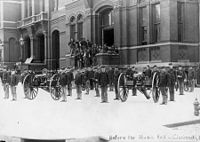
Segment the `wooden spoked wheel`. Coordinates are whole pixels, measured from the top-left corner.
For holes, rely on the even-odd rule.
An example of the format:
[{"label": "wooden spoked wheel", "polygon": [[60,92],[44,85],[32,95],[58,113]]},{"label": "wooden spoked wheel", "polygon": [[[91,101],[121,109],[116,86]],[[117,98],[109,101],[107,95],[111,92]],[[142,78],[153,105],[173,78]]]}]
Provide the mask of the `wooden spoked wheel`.
[{"label": "wooden spoked wheel", "polygon": [[51,78],[50,81],[49,88],[51,96],[53,99],[54,100],[60,100],[61,97],[63,93],[62,90],[62,88],[59,83],[59,75],[58,74],[54,74]]},{"label": "wooden spoked wheel", "polygon": [[33,78],[34,76],[30,74],[28,74],[24,77],[23,82],[23,88],[25,96],[27,99],[31,100],[35,99],[38,93],[38,88],[34,86],[33,82]]},{"label": "wooden spoked wheel", "polygon": [[120,98],[122,102],[125,102],[127,100],[128,96],[128,89],[126,85],[126,78],[125,74],[122,73],[119,75],[117,87],[118,91],[119,98]]},{"label": "wooden spoked wheel", "polygon": [[158,80],[159,82],[158,78],[159,80],[158,75],[158,73],[155,72],[153,75],[152,84],[152,91],[151,89],[152,93],[151,91],[153,99],[156,104],[159,100],[160,94],[160,93],[159,89],[157,85],[158,85]]}]

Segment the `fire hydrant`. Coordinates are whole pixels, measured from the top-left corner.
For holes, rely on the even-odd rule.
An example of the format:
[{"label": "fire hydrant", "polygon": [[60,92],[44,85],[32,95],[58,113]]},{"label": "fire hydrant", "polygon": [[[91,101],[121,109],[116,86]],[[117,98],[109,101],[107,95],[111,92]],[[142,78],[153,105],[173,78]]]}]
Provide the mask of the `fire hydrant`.
[{"label": "fire hydrant", "polygon": [[199,104],[198,99],[196,98],[193,104],[194,106],[194,114],[195,116],[199,116],[200,106],[199,107],[200,103]]}]

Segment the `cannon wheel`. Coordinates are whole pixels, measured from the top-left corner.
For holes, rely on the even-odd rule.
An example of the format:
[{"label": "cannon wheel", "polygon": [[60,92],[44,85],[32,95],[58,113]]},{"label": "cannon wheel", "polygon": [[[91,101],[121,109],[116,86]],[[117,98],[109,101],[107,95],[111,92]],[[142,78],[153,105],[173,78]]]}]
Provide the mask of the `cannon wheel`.
[{"label": "cannon wheel", "polygon": [[152,85],[152,93],[151,91],[153,99],[156,104],[159,100],[160,94],[160,90],[159,92],[158,86],[157,88],[154,84],[156,80],[157,83],[158,79],[159,78],[156,78],[157,73],[155,73],[153,74]]},{"label": "cannon wheel", "polygon": [[127,100],[128,96],[128,89],[126,85],[126,79],[125,74],[122,73],[119,75],[117,87],[118,91],[119,98],[120,98],[122,102],[125,102]]},{"label": "cannon wheel", "polygon": [[60,85],[59,84],[59,79],[58,74],[54,74],[51,78],[50,81],[50,85],[49,86],[51,97],[54,99],[52,100],[57,100],[55,101],[60,100],[62,93],[62,89]]},{"label": "cannon wheel", "polygon": [[32,79],[33,75],[29,74],[27,74],[24,78],[23,82],[23,86],[25,97],[29,99],[30,100],[31,100],[35,99],[38,93],[38,88],[33,86],[32,82],[33,80]]}]

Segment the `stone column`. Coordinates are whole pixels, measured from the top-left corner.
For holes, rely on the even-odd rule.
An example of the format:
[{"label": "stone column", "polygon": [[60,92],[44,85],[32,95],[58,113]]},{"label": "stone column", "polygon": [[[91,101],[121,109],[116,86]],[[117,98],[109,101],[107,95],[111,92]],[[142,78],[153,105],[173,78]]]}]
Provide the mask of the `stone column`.
[{"label": "stone column", "polygon": [[32,2],[32,15],[35,15],[35,0],[31,0]]},{"label": "stone column", "polygon": [[86,17],[83,24],[83,37],[84,37],[89,40],[92,41],[92,15],[90,7],[89,9],[88,9],[85,11],[86,15],[85,13]]},{"label": "stone column", "polygon": [[30,42],[31,46],[31,58],[35,59],[33,58],[35,58],[34,55],[34,40],[35,40],[33,35],[30,35],[30,40],[31,44]]},{"label": "stone column", "polygon": [[43,31],[44,37],[44,42],[45,46],[44,44],[45,48],[45,55],[44,60],[45,64],[47,64],[48,50],[47,45],[48,47],[48,36],[46,31]]},{"label": "stone column", "polygon": [[25,1],[23,0],[21,2],[21,19],[24,19],[25,17]]}]

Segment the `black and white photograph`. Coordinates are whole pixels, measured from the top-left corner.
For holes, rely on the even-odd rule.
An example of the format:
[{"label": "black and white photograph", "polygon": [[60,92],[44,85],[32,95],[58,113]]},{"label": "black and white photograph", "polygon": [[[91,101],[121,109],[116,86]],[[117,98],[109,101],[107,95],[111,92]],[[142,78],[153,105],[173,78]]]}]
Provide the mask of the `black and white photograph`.
[{"label": "black and white photograph", "polygon": [[200,0],[0,0],[0,142],[200,142]]}]

